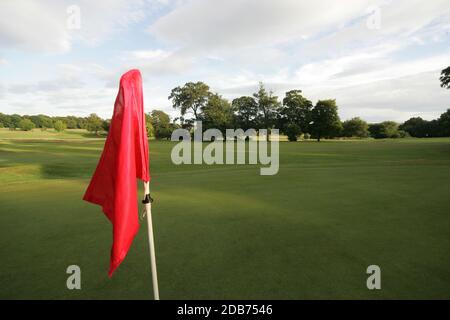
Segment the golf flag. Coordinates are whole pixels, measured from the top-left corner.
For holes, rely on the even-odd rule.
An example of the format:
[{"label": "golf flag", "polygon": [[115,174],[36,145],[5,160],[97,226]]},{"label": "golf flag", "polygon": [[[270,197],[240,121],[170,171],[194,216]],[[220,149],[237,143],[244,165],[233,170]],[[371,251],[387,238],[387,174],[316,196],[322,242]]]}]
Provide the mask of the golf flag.
[{"label": "golf flag", "polygon": [[119,90],[115,103],[109,131],[99,163],[83,198],[84,200],[101,206],[104,213],[113,224],[113,243],[111,253],[109,275],[110,277],[124,259],[139,228],[137,197],[137,188],[136,177],[146,182],[150,181],[148,153],[148,145],[143,104],[142,79],[139,70],[132,69],[121,76]]}]

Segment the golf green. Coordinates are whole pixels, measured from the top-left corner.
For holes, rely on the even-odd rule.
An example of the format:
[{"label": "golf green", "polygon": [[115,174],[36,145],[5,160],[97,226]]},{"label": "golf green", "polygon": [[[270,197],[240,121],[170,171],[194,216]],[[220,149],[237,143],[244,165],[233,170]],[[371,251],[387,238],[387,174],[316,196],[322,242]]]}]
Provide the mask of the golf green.
[{"label": "golf green", "polygon": [[[154,228],[161,299],[386,299],[450,298],[450,138],[437,139],[411,139],[280,143],[280,170],[276,176],[260,176],[259,165],[173,165],[169,157],[174,142],[150,141]],[[100,155],[104,141],[75,131],[59,134],[35,132],[23,133],[16,139],[7,131],[0,132],[0,222],[1,232],[0,299],[152,299],[152,292],[146,226],[144,221],[127,257],[111,279],[107,275],[112,235],[111,226],[98,207],[81,200]],[[78,265],[81,269],[81,290],[68,290],[66,285],[68,265]],[[381,290],[368,290],[366,269],[370,264],[381,267]]]}]

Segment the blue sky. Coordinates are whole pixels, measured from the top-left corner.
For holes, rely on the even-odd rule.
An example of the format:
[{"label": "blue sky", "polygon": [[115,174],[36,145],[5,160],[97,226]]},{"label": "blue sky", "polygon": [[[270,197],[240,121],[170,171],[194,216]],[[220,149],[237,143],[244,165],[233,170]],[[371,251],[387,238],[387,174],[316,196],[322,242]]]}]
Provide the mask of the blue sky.
[{"label": "blue sky", "polygon": [[62,0],[5,0],[0,2],[0,112],[25,114],[76,115],[84,116],[94,112],[103,117],[111,117],[120,74],[131,68],[139,68],[143,74],[146,111],[157,108],[177,117],[167,98],[171,89],[188,81],[204,81],[215,91],[230,99],[254,92],[260,80],[282,99],[286,90],[301,89],[314,103],[319,99],[336,98],[342,119],[359,116],[371,122],[386,120],[402,121],[416,115],[431,120],[450,107],[450,90],[439,88],[439,71],[450,65],[450,6],[447,0],[420,1],[416,0],[349,0],[343,1],[321,0],[310,1],[292,0],[133,0],[68,1]]}]

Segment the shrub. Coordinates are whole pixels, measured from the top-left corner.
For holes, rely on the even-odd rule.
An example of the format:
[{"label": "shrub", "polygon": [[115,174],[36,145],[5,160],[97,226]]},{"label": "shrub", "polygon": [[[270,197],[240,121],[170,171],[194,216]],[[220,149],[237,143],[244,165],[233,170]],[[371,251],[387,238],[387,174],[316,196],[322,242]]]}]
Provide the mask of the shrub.
[{"label": "shrub", "polygon": [[57,132],[61,132],[65,130],[66,129],[66,125],[63,121],[59,120],[54,123],[54,128]]},{"label": "shrub", "polygon": [[22,119],[19,123],[19,128],[24,131],[29,131],[35,128],[35,124],[29,119]]}]

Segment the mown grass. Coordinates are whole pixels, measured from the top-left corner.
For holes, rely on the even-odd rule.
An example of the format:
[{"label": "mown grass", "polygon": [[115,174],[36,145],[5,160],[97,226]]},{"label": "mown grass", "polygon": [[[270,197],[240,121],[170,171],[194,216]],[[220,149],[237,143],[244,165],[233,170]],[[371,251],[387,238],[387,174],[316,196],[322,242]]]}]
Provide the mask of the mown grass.
[{"label": "mown grass", "polygon": [[[154,221],[161,299],[313,299],[450,298],[450,196],[450,139],[403,139],[378,141],[280,143],[280,172],[274,176],[259,176],[259,166],[239,166],[173,165],[170,160],[171,142],[150,141]],[[112,227],[98,208],[81,200],[102,149],[103,140],[84,137],[79,132],[77,139],[66,138],[67,132],[55,140],[45,140],[46,136],[13,138],[0,133],[0,219],[1,233],[0,298],[75,299],[83,298],[130,299],[152,299],[145,222],[142,227],[126,259],[111,280],[107,276]],[[82,272],[82,290],[69,291],[66,287],[66,267],[72,264],[80,265]],[[382,290],[370,291],[366,288],[366,267],[372,264],[380,265],[382,273]]]}]

